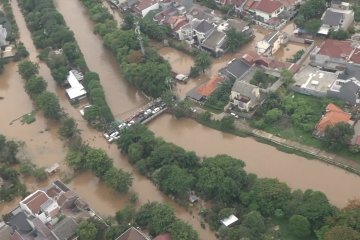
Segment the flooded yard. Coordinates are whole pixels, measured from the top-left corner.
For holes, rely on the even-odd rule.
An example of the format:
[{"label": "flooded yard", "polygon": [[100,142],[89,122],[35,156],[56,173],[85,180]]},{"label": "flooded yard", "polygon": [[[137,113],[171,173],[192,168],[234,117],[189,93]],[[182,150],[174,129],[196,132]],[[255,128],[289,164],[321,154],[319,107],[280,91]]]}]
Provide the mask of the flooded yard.
[{"label": "flooded yard", "polygon": [[288,61],[288,60],[293,58],[294,54],[295,54],[299,51],[303,50],[305,51],[308,46],[310,45],[302,43],[288,42],[288,43],[280,47],[280,49],[272,56],[275,58],[280,61],[284,61],[282,62]]}]

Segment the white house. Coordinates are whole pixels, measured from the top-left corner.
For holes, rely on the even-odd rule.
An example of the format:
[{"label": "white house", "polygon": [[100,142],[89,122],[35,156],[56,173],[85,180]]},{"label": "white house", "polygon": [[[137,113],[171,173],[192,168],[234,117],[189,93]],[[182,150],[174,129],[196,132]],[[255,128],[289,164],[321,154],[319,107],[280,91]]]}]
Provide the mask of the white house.
[{"label": "white house", "polygon": [[249,10],[253,12],[255,12],[256,17],[264,18],[263,19],[263,21],[266,21],[270,19],[271,18],[278,17],[279,14],[283,11],[284,11],[285,7],[280,1],[274,0],[261,0],[258,2],[256,1],[251,7]]},{"label": "white house", "polygon": [[281,46],[281,44],[285,43],[286,39],[286,35],[278,31],[277,32],[273,32],[264,37],[264,39],[258,42],[256,46],[257,52],[258,54],[268,56],[272,56]]},{"label": "white house", "polygon": [[346,5],[342,8],[328,8],[324,13],[322,16],[321,21],[322,21],[322,25],[319,30],[318,33],[324,35],[328,35],[330,31],[331,30],[335,31],[342,30],[348,30],[354,20],[354,14],[353,10],[348,8],[348,3],[341,3]]},{"label": "white house", "polygon": [[68,96],[71,101],[78,101],[85,98],[87,93],[85,89],[81,83],[79,82],[83,79],[83,75],[77,71],[75,70],[70,70],[69,73],[67,80],[67,82],[70,86],[70,88],[68,88],[67,87],[66,92]]},{"label": "white house", "polygon": [[249,83],[242,81],[236,81],[231,91],[230,100],[232,106],[239,109],[239,110],[248,112],[249,111],[259,104],[260,98],[260,88]]}]

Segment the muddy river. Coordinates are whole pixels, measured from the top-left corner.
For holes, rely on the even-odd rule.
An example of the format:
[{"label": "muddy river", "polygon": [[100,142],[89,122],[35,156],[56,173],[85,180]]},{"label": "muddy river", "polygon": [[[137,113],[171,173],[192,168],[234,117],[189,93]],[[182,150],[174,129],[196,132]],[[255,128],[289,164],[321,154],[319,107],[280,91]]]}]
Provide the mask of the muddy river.
[{"label": "muddy river", "polygon": [[[270,146],[259,143],[250,138],[241,138],[206,128],[190,120],[183,120],[177,121],[166,114],[151,123],[150,127],[156,134],[189,150],[195,151],[202,156],[212,156],[217,154],[226,153],[239,158],[246,162],[246,169],[262,177],[273,177],[285,182],[294,188],[310,188],[323,191],[333,203],[340,207],[345,206],[347,199],[360,196],[360,178],[335,167],[329,166],[318,161],[310,160],[281,152]],[[10,138],[26,142],[26,150],[33,162],[41,166],[48,166],[52,163],[63,161],[66,151],[63,142],[59,141],[57,135],[57,125],[44,119],[41,114],[37,114],[37,121],[29,125],[22,125],[20,121],[10,122],[20,116],[33,110],[34,106],[25,92],[15,64],[8,64],[5,73],[0,76],[0,96],[5,97],[0,102],[1,115],[0,120],[0,131]],[[93,33],[93,25],[81,4],[75,0],[55,0],[56,5],[70,28],[73,31],[90,69],[99,73],[110,106],[117,118],[124,118],[146,102],[145,98],[123,80],[119,71],[119,67],[109,51],[104,49],[101,39]],[[196,213],[194,216],[175,204],[160,192],[156,188],[149,180],[139,175],[119,152],[115,145],[110,145],[102,138],[101,134],[90,128],[81,117],[77,109],[69,104],[62,89],[57,88],[45,64],[40,64],[40,73],[48,82],[48,89],[54,92],[59,96],[62,106],[69,115],[76,119],[84,139],[91,145],[104,149],[114,160],[114,164],[118,167],[133,173],[134,178],[133,189],[139,196],[139,205],[151,201],[167,202],[175,208],[178,216],[187,221],[198,231],[202,239],[215,239],[213,233],[207,229],[201,229]],[[74,177],[69,185],[97,211],[105,215],[111,215],[127,203],[128,196],[117,194],[102,184],[90,172],[85,172]],[[37,53],[34,47],[22,16],[16,4],[12,1],[15,16],[21,32],[21,39],[31,54],[31,59],[36,60]],[[211,77],[230,60],[242,54],[244,49],[215,60],[210,70],[206,73],[206,77]],[[15,204],[0,204],[0,212],[11,209]],[[267,33],[257,29],[256,39],[260,39]],[[252,41],[245,49],[252,48],[256,41]],[[178,56],[171,57],[179,61]],[[189,65],[180,67],[189,69]],[[199,83],[194,79],[194,85]]]}]

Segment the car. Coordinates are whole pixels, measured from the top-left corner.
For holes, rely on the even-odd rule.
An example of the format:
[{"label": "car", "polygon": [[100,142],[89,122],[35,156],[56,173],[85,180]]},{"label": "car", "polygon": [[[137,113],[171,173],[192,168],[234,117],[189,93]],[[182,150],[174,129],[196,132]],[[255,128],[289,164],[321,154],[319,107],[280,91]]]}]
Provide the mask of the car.
[{"label": "car", "polygon": [[152,111],[151,109],[147,109],[144,113],[145,115],[149,115],[153,112]]},{"label": "car", "polygon": [[194,113],[198,112],[197,111],[197,109],[192,107],[189,109]]},{"label": "car", "polygon": [[135,122],[136,121],[131,120],[127,125],[128,127],[132,126]]},{"label": "car", "polygon": [[157,107],[153,109],[152,113],[154,114],[160,111],[160,109],[161,108]]},{"label": "car", "polygon": [[231,115],[237,119],[240,117],[236,114],[232,112],[231,114],[230,112]]},{"label": "car", "polygon": [[124,122],[125,123],[121,123],[118,127],[119,132],[120,131],[126,128],[127,126],[128,125]]},{"label": "car", "polygon": [[85,105],[81,107],[79,111],[82,117],[83,115],[84,117],[85,111],[85,109],[90,107],[93,105],[87,104],[89,105]]}]

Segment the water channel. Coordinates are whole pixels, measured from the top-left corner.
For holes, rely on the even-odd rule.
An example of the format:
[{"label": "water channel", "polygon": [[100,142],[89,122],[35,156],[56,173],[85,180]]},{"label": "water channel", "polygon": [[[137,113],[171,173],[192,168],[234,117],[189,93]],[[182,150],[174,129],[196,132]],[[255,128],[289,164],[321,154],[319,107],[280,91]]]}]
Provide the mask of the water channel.
[{"label": "water channel", "polygon": [[[159,136],[182,147],[196,152],[202,156],[210,156],[225,153],[243,160],[247,165],[246,169],[263,177],[277,178],[295,188],[305,189],[310,188],[323,191],[328,197],[332,203],[339,207],[345,206],[348,199],[355,197],[360,197],[360,178],[341,169],[330,166],[318,161],[305,159],[301,157],[280,152],[273,147],[257,142],[251,138],[241,138],[219,132],[202,126],[190,120],[176,120],[165,114],[151,123],[149,127]],[[0,132],[12,139],[26,141],[26,150],[33,162],[41,166],[48,166],[55,162],[62,162],[66,153],[63,142],[57,139],[57,125],[44,119],[41,114],[37,114],[37,121],[29,125],[23,125],[18,121],[8,125],[14,119],[33,110],[32,102],[23,89],[23,83],[17,72],[16,64],[8,64],[5,71],[0,77],[0,96],[5,97],[0,102],[1,115],[0,120]],[[122,78],[117,64],[111,53],[104,48],[101,39],[93,33],[93,25],[81,3],[75,0],[55,0],[56,6],[64,17],[67,24],[74,33],[90,69],[99,73],[106,94],[107,100],[116,117],[122,118],[130,114],[137,108],[145,103],[146,99],[137,91],[126,83]],[[133,191],[137,192],[139,197],[139,205],[151,201],[167,202],[175,208],[179,217],[190,223],[199,232],[201,239],[215,239],[213,233],[207,229],[201,229],[197,214],[192,215],[166,197],[147,179],[138,174],[127,161],[126,157],[121,155],[115,145],[108,145],[100,133],[90,128],[81,117],[77,110],[69,104],[62,89],[57,88],[46,66],[40,62],[40,73],[47,81],[49,90],[57,93],[66,112],[76,120],[82,132],[82,136],[90,145],[104,149],[114,160],[114,164],[118,167],[133,173],[134,178]],[[97,211],[105,215],[112,215],[127,203],[127,196],[117,194],[102,184],[90,172],[85,172],[74,177],[69,185]],[[21,39],[31,54],[31,60],[37,61],[35,57],[38,53],[34,47],[23,18],[16,3],[12,2],[15,17],[21,33]],[[227,55],[216,60],[207,75],[212,76],[231,59],[242,54],[242,50],[237,53]],[[0,212],[11,209],[13,202],[8,205],[0,204]],[[253,46],[255,42],[250,42],[249,48]],[[259,33],[258,38],[264,35]]]}]

